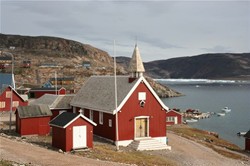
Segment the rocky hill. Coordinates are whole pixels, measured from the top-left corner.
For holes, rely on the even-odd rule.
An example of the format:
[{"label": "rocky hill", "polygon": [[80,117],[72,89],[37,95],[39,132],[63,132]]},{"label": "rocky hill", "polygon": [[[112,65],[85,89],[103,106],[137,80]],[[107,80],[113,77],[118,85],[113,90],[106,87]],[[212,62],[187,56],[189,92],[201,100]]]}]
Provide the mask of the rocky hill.
[{"label": "rocky hill", "polygon": [[[188,79],[193,78],[216,79],[250,79],[250,53],[235,54],[229,53],[223,54],[204,54],[196,56],[175,58],[165,60],[161,60],[144,63],[145,69],[150,77],[155,78],[186,78]],[[120,57],[118,61],[124,65],[131,59],[129,58]]]},{"label": "rocky hill", "polygon": [[[5,52],[12,53],[15,59],[14,66],[14,70],[17,86],[35,87],[39,87],[51,78],[55,77],[55,72],[58,77],[74,77],[74,84],[65,87],[68,89],[74,89],[77,91],[88,77],[92,75],[113,75],[113,59],[107,52],[86,44],[62,38],[41,36],[37,37],[14,35],[10,35],[0,34],[0,47],[2,54]],[[168,97],[171,96],[179,96],[179,94],[172,90],[159,84],[151,82],[159,93],[160,96]],[[117,74],[122,75],[127,73],[123,66],[118,64],[117,67]],[[31,60],[31,68],[23,68],[22,64],[24,60]],[[9,67],[6,69],[0,69],[0,72],[11,72]],[[86,62],[89,63],[91,67],[83,67],[82,64]]]}]

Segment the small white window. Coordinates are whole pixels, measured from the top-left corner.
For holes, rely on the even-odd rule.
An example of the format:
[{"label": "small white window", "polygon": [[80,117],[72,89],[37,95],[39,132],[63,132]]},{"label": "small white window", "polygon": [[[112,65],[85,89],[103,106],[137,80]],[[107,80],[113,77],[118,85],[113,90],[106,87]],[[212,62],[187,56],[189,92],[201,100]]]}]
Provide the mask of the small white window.
[{"label": "small white window", "polygon": [[3,101],[4,102],[0,102],[0,108],[5,108],[5,102]]},{"label": "small white window", "polygon": [[99,112],[99,124],[103,124],[103,112]]},{"label": "small white window", "polygon": [[109,127],[112,127],[112,121],[113,120],[109,119]]},{"label": "small white window", "polygon": [[174,122],[175,121],[175,117],[167,117],[167,121],[170,122]]},{"label": "small white window", "polygon": [[138,100],[144,100],[145,102],[146,98],[146,92],[139,92],[138,95]]},{"label": "small white window", "polygon": [[11,91],[6,91],[6,98],[11,98]]},{"label": "small white window", "polygon": [[13,107],[18,107],[19,105],[19,101],[13,101],[12,105],[13,103]]},{"label": "small white window", "polygon": [[90,120],[94,121],[93,120],[93,110],[89,110],[89,116]]}]

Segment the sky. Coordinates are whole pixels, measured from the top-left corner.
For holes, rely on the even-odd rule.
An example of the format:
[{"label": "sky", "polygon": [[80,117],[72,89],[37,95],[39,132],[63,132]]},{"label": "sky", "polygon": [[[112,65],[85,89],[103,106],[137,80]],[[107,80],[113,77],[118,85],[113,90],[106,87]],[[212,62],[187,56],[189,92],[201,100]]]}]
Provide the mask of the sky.
[{"label": "sky", "polygon": [[[120,1],[116,0],[111,1],[105,0],[100,1],[92,0],[63,0],[42,0],[1,0],[0,5],[0,33],[7,34],[13,34],[33,36],[55,36],[78,41],[85,44],[89,44],[93,46],[108,52],[112,56],[124,56],[131,57],[136,43],[140,50],[141,56],[144,62],[187,56],[191,56],[206,53],[239,53],[250,52],[250,0],[243,1],[239,0],[235,1],[228,1],[224,0],[218,1],[194,1],[184,0],[180,1],[154,0],[149,1],[135,0],[131,1],[127,0]],[[114,40],[115,42],[115,52],[114,49]]]}]

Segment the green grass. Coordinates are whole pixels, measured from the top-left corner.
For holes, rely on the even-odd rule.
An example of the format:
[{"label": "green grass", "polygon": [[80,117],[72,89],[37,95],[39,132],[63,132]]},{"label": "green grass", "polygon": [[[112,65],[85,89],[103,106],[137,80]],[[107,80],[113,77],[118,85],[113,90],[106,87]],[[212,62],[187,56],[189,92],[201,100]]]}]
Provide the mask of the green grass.
[{"label": "green grass", "polygon": [[93,150],[85,152],[77,152],[77,154],[83,156],[96,159],[110,161],[122,163],[130,164],[143,165],[152,166],[159,165],[170,166],[177,165],[172,161],[167,159],[167,158],[159,156],[147,154],[142,152],[138,151],[123,149],[122,150],[117,152],[114,147],[115,146],[110,145],[106,145],[102,144],[103,145],[95,145]]},{"label": "green grass", "polygon": [[240,155],[233,152],[240,152],[242,151],[238,146],[220,138],[215,136],[210,132],[193,128],[190,127],[186,125],[178,125],[174,126],[168,127],[168,131],[172,131],[177,134],[186,138],[193,140],[206,146],[212,149],[218,153],[226,157],[236,159],[245,159]]}]

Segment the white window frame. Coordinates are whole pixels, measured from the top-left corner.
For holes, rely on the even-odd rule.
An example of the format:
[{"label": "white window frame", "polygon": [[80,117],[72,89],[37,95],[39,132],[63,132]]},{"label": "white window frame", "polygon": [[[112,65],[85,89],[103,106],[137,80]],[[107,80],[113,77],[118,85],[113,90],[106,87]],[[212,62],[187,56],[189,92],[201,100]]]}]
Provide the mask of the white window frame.
[{"label": "white window frame", "polygon": [[167,122],[174,122],[175,120],[175,116],[171,116],[167,117]]},{"label": "white window frame", "polygon": [[103,124],[103,112],[99,112],[99,124]]},{"label": "white window frame", "polygon": [[0,104],[0,108],[5,108],[6,107],[5,102],[6,101],[1,101]]},{"label": "white window frame", "polygon": [[89,119],[93,121],[93,110],[89,110]]},{"label": "white window frame", "polygon": [[12,104],[13,107],[18,107],[19,105],[19,101],[13,101]]},{"label": "white window frame", "polygon": [[11,91],[6,91],[6,98],[11,98]]},{"label": "white window frame", "polygon": [[138,100],[143,101],[147,100],[146,99],[146,92],[139,92],[138,95]]},{"label": "white window frame", "polygon": [[112,119],[109,119],[109,127],[112,127]]}]

